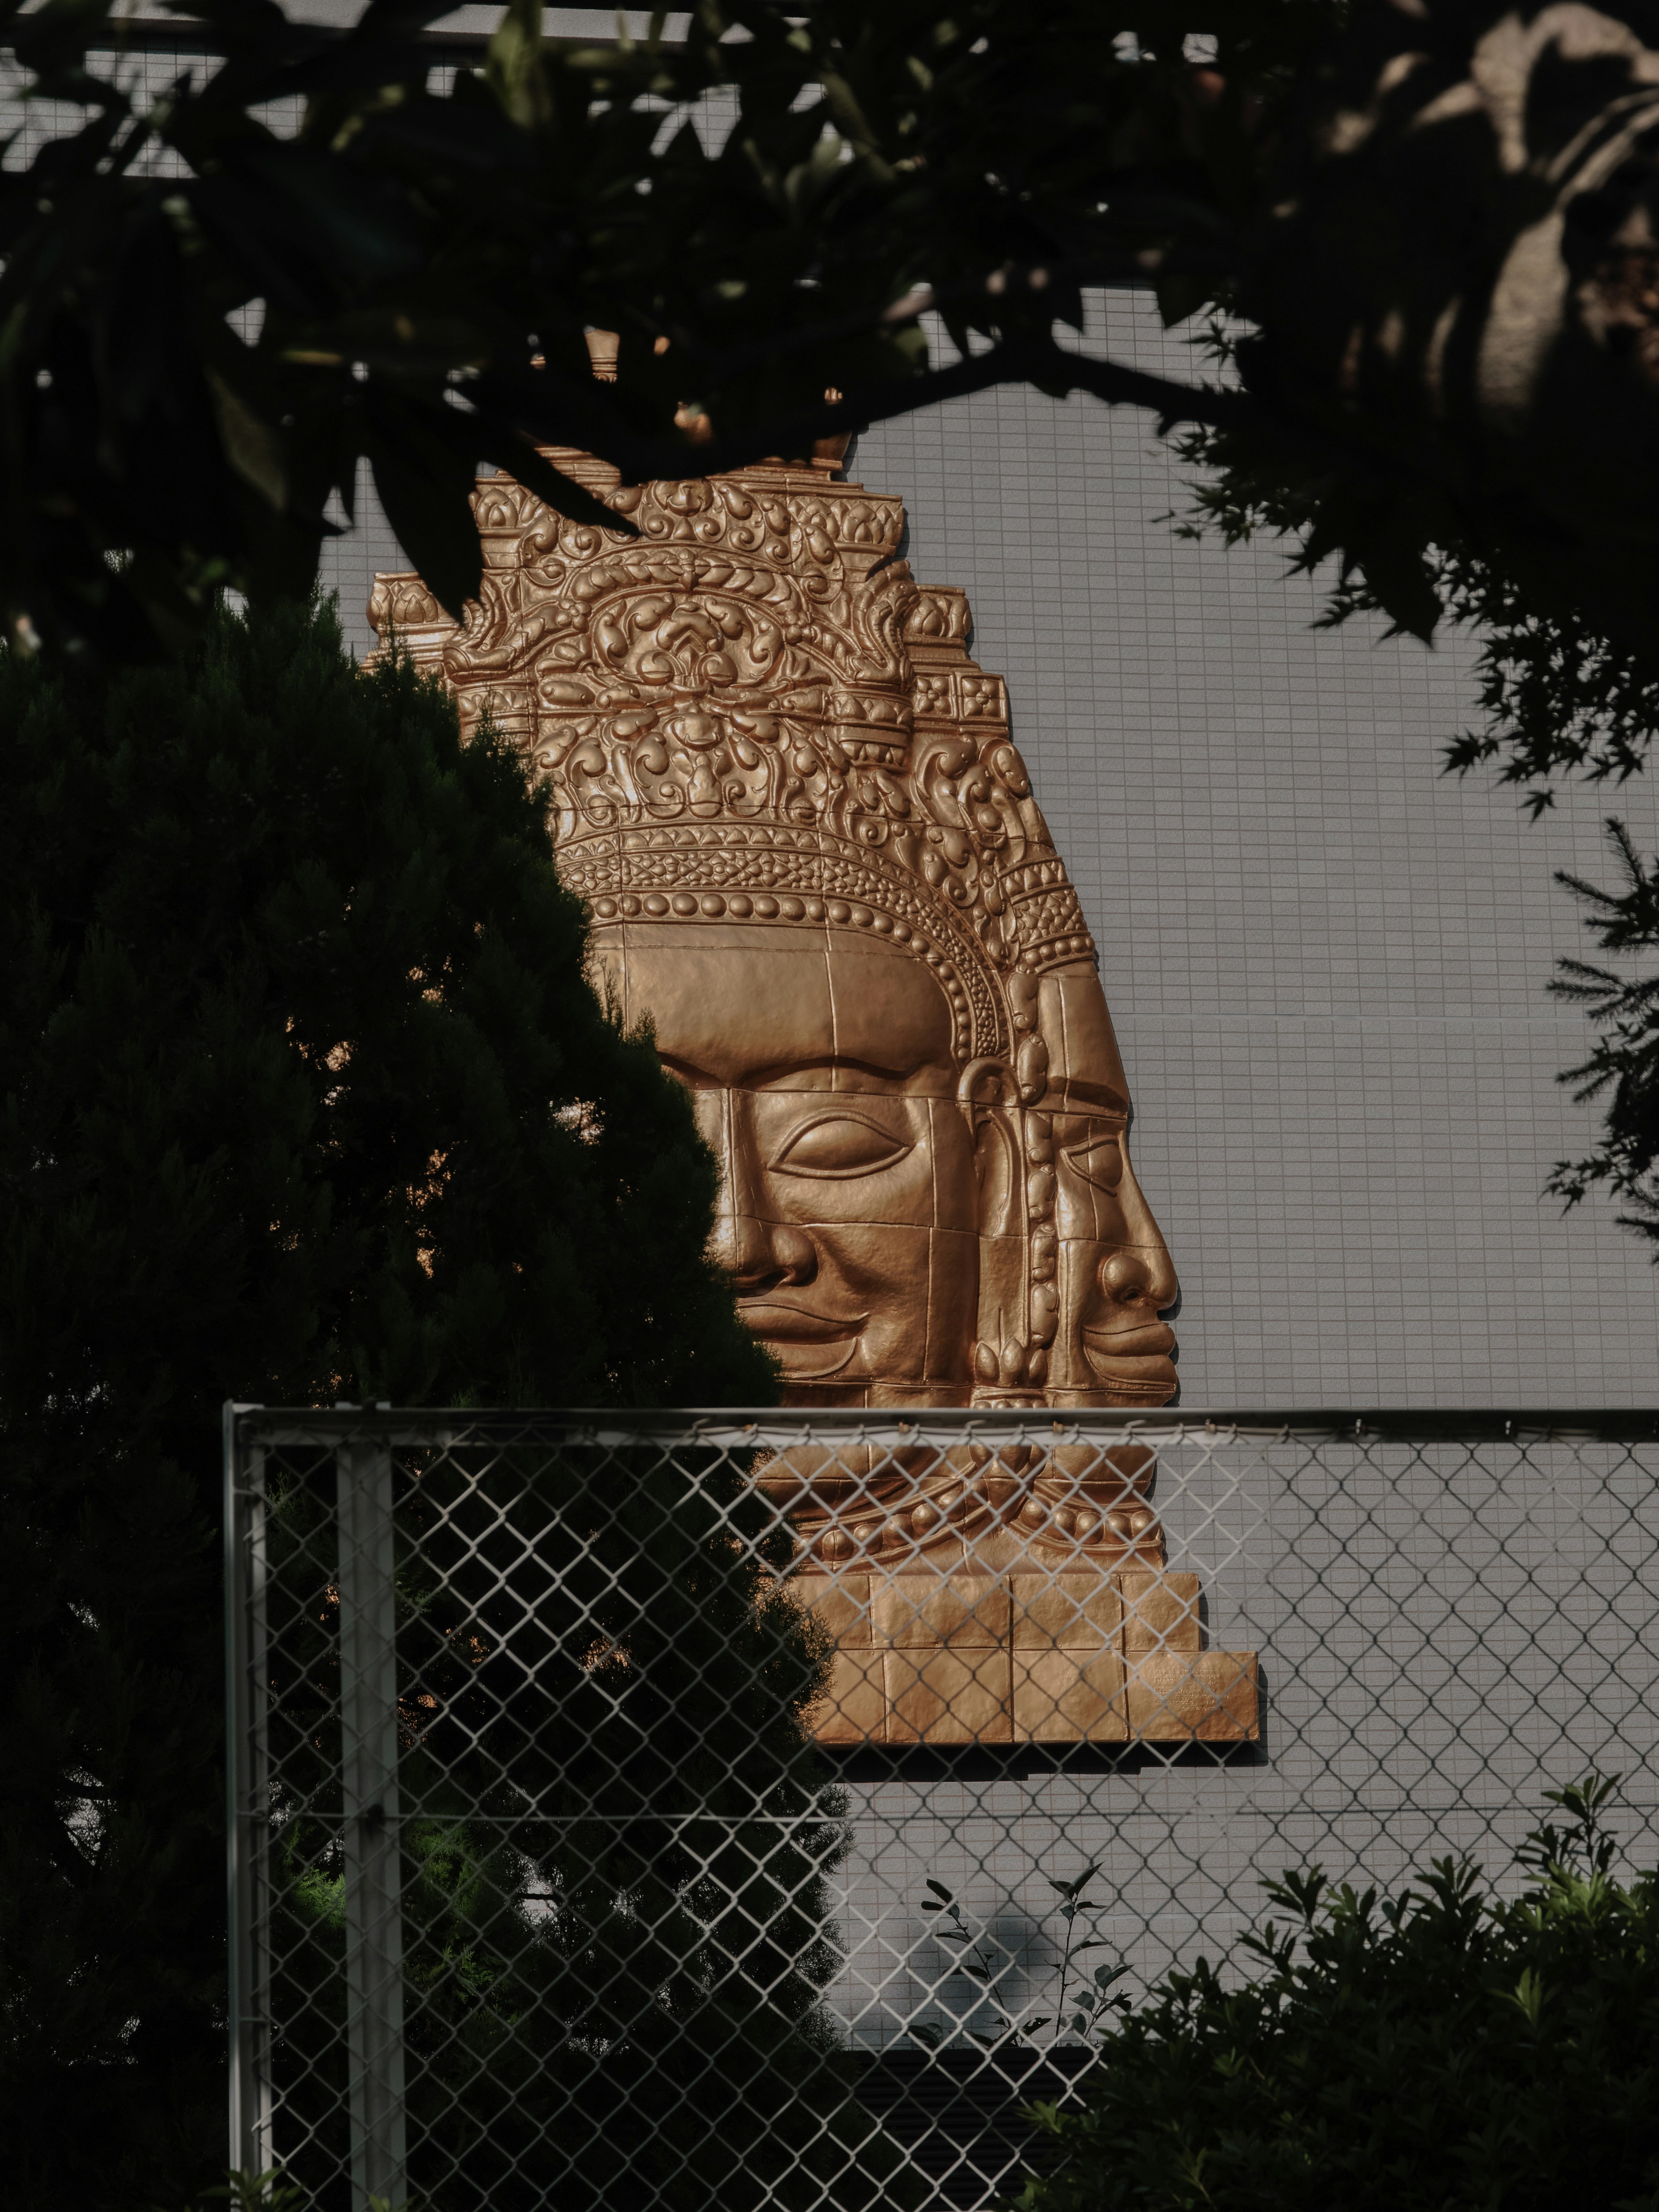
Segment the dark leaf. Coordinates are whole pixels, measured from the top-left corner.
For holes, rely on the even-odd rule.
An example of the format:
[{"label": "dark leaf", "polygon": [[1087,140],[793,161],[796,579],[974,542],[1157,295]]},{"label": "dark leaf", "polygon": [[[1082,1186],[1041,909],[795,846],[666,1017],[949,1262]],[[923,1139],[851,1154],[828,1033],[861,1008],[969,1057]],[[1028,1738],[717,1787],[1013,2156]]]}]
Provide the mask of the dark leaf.
[{"label": "dark leaf", "polygon": [[365,447],[372,467],[376,490],[401,547],[446,611],[459,621],[478,592],[482,575],[482,556],[471,506],[474,475],[461,449],[434,426],[442,407],[416,410],[377,395],[367,408]]}]

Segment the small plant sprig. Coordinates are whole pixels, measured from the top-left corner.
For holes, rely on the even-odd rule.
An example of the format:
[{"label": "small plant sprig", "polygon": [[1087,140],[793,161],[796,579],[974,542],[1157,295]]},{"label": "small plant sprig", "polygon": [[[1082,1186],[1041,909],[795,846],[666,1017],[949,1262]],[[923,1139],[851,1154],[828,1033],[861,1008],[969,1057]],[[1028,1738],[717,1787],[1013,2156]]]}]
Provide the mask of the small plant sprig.
[{"label": "small plant sprig", "polygon": [[[280,2166],[259,2173],[240,2169],[228,2171],[226,2183],[205,2191],[200,2202],[204,2205],[217,2200],[225,2200],[231,2212],[301,2212],[307,2201],[301,2189],[285,2181]],[[386,2197],[370,2196],[368,2212],[399,2212]]]},{"label": "small plant sprig", "polygon": [[1623,1775],[1602,1776],[1592,1771],[1579,1784],[1545,1793],[1546,1801],[1559,1808],[1567,1817],[1563,1828],[1547,1821],[1529,1832],[1516,1859],[1547,1885],[1565,1876],[1593,1879],[1607,1875],[1617,1850],[1617,1838],[1603,1825],[1602,1810],[1617,1793]]},{"label": "small plant sprig", "polygon": [[226,2182],[203,2193],[203,2204],[222,2199],[235,2212],[300,2212],[305,2200],[299,2188],[284,2181],[281,2167],[274,2167],[260,2173],[239,2169],[228,2172]]},{"label": "small plant sprig", "polygon": [[[1075,1962],[1088,1949],[1112,1948],[1109,1940],[1088,1934],[1079,1938],[1079,1917],[1103,1908],[1085,1893],[1101,1869],[1096,1862],[1069,1882],[1045,1876],[1062,1901],[1057,1908],[1066,1923],[1065,1945],[1056,1978],[1056,2011],[1034,2019],[1012,2014],[997,1994],[997,1984],[1007,1969],[1008,1955],[982,1937],[975,1937],[964,1922],[956,1893],[938,1880],[929,1876],[921,1911],[941,1916],[933,1930],[939,1942],[960,1946],[959,1969],[979,1984],[1000,2024],[992,2035],[969,2030],[974,2040],[989,2048],[1011,2040],[1039,2049],[1036,2039],[1044,2029],[1053,2029],[1052,2045],[1076,2039],[1088,2044],[1106,2028],[1109,2014],[1129,2010],[1127,1997],[1111,1990],[1129,1970],[1123,1965],[1097,1967],[1090,1979],[1068,1989]],[[913,2038],[932,2050],[939,2048],[947,2031],[939,2023],[921,2023],[909,2029]]]}]

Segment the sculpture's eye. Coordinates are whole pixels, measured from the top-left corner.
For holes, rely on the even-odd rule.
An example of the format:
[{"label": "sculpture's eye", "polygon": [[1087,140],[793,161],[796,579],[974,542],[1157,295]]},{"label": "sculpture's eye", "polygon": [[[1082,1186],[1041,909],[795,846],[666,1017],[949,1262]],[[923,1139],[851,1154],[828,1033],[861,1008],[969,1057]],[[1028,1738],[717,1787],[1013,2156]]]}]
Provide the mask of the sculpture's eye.
[{"label": "sculpture's eye", "polygon": [[820,1118],[795,1133],[773,1163],[774,1169],[783,1173],[822,1177],[850,1177],[871,1173],[895,1164],[914,1148],[912,1145],[859,1116],[841,1115]]},{"label": "sculpture's eye", "polygon": [[1065,1156],[1077,1174],[1094,1186],[1107,1191],[1115,1191],[1122,1176],[1123,1156],[1117,1137],[1110,1136],[1068,1150]]}]

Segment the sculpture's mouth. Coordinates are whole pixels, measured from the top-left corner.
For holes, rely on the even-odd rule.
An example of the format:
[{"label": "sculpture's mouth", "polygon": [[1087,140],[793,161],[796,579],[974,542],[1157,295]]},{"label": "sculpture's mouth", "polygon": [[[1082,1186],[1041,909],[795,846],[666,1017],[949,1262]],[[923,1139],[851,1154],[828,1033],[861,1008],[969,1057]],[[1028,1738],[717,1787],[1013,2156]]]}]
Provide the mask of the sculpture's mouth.
[{"label": "sculpture's mouth", "polygon": [[870,1316],[866,1313],[843,1316],[826,1316],[775,1297],[739,1300],[738,1311],[747,1328],[776,1356],[788,1381],[823,1380],[841,1371],[854,1356],[860,1334]]},{"label": "sculpture's mouth", "polygon": [[1091,1358],[1115,1358],[1170,1353],[1176,1346],[1174,1329],[1162,1322],[1153,1322],[1112,1329],[1086,1327],[1081,1331]]},{"label": "sculpture's mouth", "polygon": [[1138,1401],[1155,1395],[1160,1403],[1174,1394],[1179,1378],[1170,1355],[1176,1346],[1175,1332],[1166,1324],[1157,1322],[1116,1328],[1085,1328],[1081,1333],[1085,1355],[1099,1381],[1107,1389],[1122,1389],[1131,1391]]}]

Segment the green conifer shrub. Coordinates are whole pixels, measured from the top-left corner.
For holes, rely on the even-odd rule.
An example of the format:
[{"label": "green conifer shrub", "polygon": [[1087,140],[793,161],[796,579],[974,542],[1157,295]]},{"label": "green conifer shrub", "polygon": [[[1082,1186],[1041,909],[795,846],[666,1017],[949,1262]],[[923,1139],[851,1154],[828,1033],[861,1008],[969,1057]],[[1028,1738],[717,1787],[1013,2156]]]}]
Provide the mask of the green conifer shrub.
[{"label": "green conifer shrub", "polygon": [[1624,1885],[1611,1877],[1614,1846],[1600,1818],[1613,1784],[1595,1778],[1551,1796],[1568,1818],[1536,1831],[1521,1856],[1528,1886],[1507,1900],[1486,1890],[1474,1863],[1447,1859],[1392,1899],[1330,1886],[1316,1869],[1267,1887],[1288,1919],[1245,1939],[1264,1972],[1233,1985],[1209,1962],[1170,1975],[1121,2026],[1101,2038],[1086,2110],[1034,2109],[1046,2138],[1041,2172],[1018,2197],[1019,2212],[1653,2212],[1659,2204],[1659,1874]]},{"label": "green conifer shrub", "polygon": [[[584,920],[556,878],[540,803],[511,749],[487,735],[464,747],[448,701],[402,664],[358,672],[328,611],[288,607],[245,619],[222,611],[187,663],[114,674],[0,653],[0,2139],[5,2202],[127,2209],[185,2201],[223,2168],[223,1869],[218,1480],[221,1401],[579,1404],[764,1402],[775,1383],[704,1254],[717,1171],[647,1040],[622,1035],[583,981]],[[813,1653],[786,1638],[776,1761],[799,1766],[789,1698],[811,1685]]]}]

